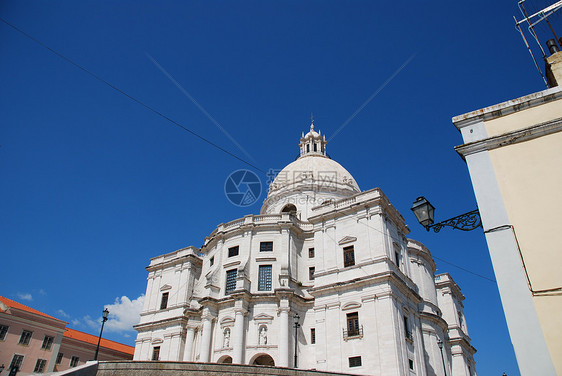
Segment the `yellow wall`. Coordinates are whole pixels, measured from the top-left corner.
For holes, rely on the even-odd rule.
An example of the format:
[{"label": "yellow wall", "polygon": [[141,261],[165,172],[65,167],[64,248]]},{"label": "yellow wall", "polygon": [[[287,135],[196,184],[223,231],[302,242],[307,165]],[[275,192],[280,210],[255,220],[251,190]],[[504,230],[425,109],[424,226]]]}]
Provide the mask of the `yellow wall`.
[{"label": "yellow wall", "polygon": [[[562,131],[530,140],[500,147],[489,152],[509,220],[514,227],[533,289],[538,290],[562,287]],[[544,336],[557,372],[562,376],[562,292],[548,295],[534,296],[533,300]],[[532,126],[550,120],[562,117],[562,100],[543,105],[485,122],[486,129],[489,137]]]},{"label": "yellow wall", "polygon": [[553,119],[562,117],[562,100],[557,100],[559,101],[548,102],[539,106],[526,109],[509,115],[496,118],[485,122],[485,126],[489,137],[495,136],[525,128],[545,122]]}]

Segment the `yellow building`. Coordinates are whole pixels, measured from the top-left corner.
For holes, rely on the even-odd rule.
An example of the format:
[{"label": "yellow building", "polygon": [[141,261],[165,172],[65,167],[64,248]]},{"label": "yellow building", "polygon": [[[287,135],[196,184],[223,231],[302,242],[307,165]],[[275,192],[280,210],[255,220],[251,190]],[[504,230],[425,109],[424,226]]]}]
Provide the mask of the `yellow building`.
[{"label": "yellow building", "polygon": [[562,243],[558,233],[562,228],[562,88],[557,84],[562,84],[562,52],[557,52],[548,58],[547,67],[552,88],[455,117],[451,119],[462,135],[464,144],[455,148],[466,161],[474,188],[512,342],[522,375],[562,375]]}]

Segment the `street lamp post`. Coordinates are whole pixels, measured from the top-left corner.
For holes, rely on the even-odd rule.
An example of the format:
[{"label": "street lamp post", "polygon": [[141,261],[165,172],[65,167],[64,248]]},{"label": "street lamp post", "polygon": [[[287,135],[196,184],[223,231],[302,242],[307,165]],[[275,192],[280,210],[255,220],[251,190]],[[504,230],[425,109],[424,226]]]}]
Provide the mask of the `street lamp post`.
[{"label": "street lamp post", "polygon": [[443,351],[443,341],[440,340],[442,339],[438,339],[437,343],[440,349],[442,361],[444,373],[444,376],[448,376],[447,375],[444,358]]},{"label": "street lamp post", "polygon": [[297,342],[298,336],[298,329],[300,326],[299,321],[300,317],[297,312],[297,314],[294,315],[294,323],[295,333],[294,338],[295,336],[294,347],[294,368],[297,368],[297,346],[298,340]]},{"label": "street lamp post", "polygon": [[480,213],[479,213],[478,209],[468,212],[434,224],[434,217],[435,207],[424,197],[420,195],[413,204],[411,209],[414,213],[420,224],[425,227],[428,232],[432,228],[435,233],[439,232],[443,227],[447,226],[464,231],[470,231],[482,226]]},{"label": "street lamp post", "polygon": [[102,324],[98,341],[97,347],[95,353],[94,360],[97,360],[98,356],[99,349],[103,331],[104,325],[108,318],[109,311],[106,307],[102,313]]}]

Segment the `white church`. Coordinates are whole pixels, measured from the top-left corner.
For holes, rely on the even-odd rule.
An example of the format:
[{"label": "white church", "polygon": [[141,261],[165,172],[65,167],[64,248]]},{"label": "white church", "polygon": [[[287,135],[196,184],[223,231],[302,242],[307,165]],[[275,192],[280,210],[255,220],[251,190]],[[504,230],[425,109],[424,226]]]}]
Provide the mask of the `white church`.
[{"label": "white church", "polygon": [[138,326],[134,359],[269,365],[367,375],[466,376],[476,375],[474,358],[475,348],[471,345],[463,312],[463,293],[448,273],[435,275],[436,266],[428,249],[421,243],[406,237],[409,232],[403,218],[380,189],[361,190],[347,170],[326,154],[326,140],[311,124],[309,132],[299,140],[300,157],[282,170],[272,183],[259,215],[249,215],[220,225],[206,237],[201,249],[191,246],[152,258],[149,266],[145,303]]}]

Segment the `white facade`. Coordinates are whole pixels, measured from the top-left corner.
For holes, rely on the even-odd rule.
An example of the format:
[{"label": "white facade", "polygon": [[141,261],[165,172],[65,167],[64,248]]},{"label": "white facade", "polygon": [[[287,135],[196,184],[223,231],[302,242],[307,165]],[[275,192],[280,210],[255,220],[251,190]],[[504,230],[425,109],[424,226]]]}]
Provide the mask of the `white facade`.
[{"label": "white facade", "polygon": [[476,376],[473,357],[476,350],[470,345],[462,303],[464,296],[448,274],[434,275],[436,267],[428,249],[419,242],[405,238],[409,231],[402,217],[378,188],[361,192],[353,178],[341,165],[326,156],[326,139],[312,129],[300,139],[301,156],[280,172],[271,186],[260,215],[251,215],[220,225],[208,236],[200,249],[189,247],[151,259],[145,303],[139,324],[134,359],[262,364],[294,367],[295,343],[294,315],[300,316],[296,334],[298,368],[375,375],[443,375]]}]

